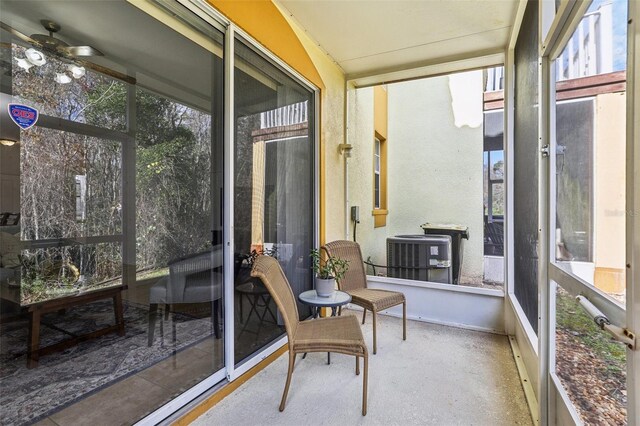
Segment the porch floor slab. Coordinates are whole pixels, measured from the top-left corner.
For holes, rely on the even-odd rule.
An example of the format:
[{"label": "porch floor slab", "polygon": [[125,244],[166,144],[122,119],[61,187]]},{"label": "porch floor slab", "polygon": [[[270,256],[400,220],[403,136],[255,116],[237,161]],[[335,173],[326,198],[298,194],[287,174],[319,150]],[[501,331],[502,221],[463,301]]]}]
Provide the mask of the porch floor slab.
[{"label": "porch floor slab", "polygon": [[[380,315],[378,323],[378,354],[370,353],[368,411],[366,418],[361,416],[362,376],[355,376],[355,358],[338,354],[331,354],[331,365],[327,365],[327,355],[320,353],[309,354],[304,360],[298,355],[285,410],[282,414],[278,409],[286,377],[288,354],[284,354],[195,421],[195,425],[243,425],[362,424],[479,425],[533,425],[507,337],[408,320],[407,341],[402,341],[401,319]],[[371,315],[362,329],[370,351],[372,346]],[[353,310],[346,314],[357,314]]]}]

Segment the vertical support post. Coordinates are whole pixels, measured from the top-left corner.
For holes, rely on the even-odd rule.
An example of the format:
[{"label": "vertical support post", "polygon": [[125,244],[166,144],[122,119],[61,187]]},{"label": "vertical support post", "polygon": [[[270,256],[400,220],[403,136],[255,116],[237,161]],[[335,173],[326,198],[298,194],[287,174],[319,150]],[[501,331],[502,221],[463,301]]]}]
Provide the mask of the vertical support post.
[{"label": "vertical support post", "polygon": [[265,238],[264,232],[265,210],[265,182],[266,156],[267,146],[266,141],[254,139],[253,143],[252,180],[251,224],[251,249],[260,252],[264,250]]},{"label": "vertical support post", "polygon": [[117,291],[117,293],[113,297],[114,311],[114,315],[115,323],[118,328],[118,336],[125,336],[125,329],[123,313],[122,295],[121,291]]},{"label": "vertical support post", "polygon": [[[506,293],[513,295],[515,290],[514,283],[514,236],[515,232],[514,225],[514,181],[515,177],[514,166],[514,123],[515,117],[514,108],[515,98],[514,94],[515,88],[515,52],[514,48],[509,48],[506,55],[505,68],[504,101],[504,128],[505,187],[506,203],[505,216],[505,237],[504,244],[505,268],[504,275],[506,279],[505,281]],[[509,326],[509,333],[516,332],[513,327]],[[506,305],[505,305],[506,309],[512,309]]]},{"label": "vertical support post", "polygon": [[[326,232],[325,221],[325,212],[322,210],[326,208],[326,200],[324,192],[324,153],[323,155],[324,146],[320,134],[320,90],[314,88],[314,99],[313,114],[309,113],[309,123],[313,123],[314,159],[314,187],[315,191],[314,196],[314,238],[313,247],[319,247],[324,244],[324,240]],[[310,124],[309,128],[312,128]]]},{"label": "vertical support post", "polygon": [[549,341],[550,337],[549,328],[549,302],[550,298],[548,272],[549,252],[548,229],[549,207],[549,178],[549,163],[548,158],[541,155],[543,147],[549,143],[548,127],[549,129],[548,114],[550,106],[549,99],[550,84],[549,79],[549,57],[542,57],[539,61],[539,120],[538,169],[538,289],[539,309],[538,313],[539,377],[539,385],[540,425],[545,426],[553,423],[549,418],[548,408],[549,404]]},{"label": "vertical support post", "polygon": [[[350,240],[350,225],[351,221],[350,212],[349,185],[349,173],[348,156],[343,153],[344,161],[344,198],[345,210],[344,214],[345,222],[345,239]],[[345,80],[343,95],[343,106],[344,110],[343,115],[343,143],[348,144],[349,140],[348,128],[349,124],[349,107],[350,109],[349,100],[349,82]]]},{"label": "vertical support post", "polygon": [[234,104],[234,57],[235,29],[233,25],[229,25],[225,34],[224,61],[224,193],[224,216],[223,220],[224,226],[223,238],[224,244],[223,252],[224,274],[224,298],[225,302],[224,317],[225,330],[224,337],[224,354],[227,378],[229,380],[235,379],[234,372],[235,361],[234,350],[234,318],[235,314],[234,291],[235,270],[234,265],[234,140],[235,125]]},{"label": "vertical support post", "polygon": [[29,312],[29,327],[27,359],[27,368],[31,369],[38,366],[39,358],[40,329],[41,319],[41,315],[40,308],[36,307]]},{"label": "vertical support post", "polygon": [[587,75],[586,69],[587,67],[587,63],[584,46],[584,38],[585,38],[583,21],[581,21],[578,26],[578,75],[575,77],[583,77]]},{"label": "vertical support post", "polygon": [[[627,84],[626,88],[627,102],[626,203],[626,266],[627,328],[637,333],[640,332],[640,90],[640,86],[636,83],[640,77],[640,45],[638,41],[640,34],[638,23],[640,19],[640,5],[634,1],[628,1],[628,7]],[[640,418],[640,351],[627,349],[627,415],[631,425],[635,419]]]},{"label": "vertical support post", "polygon": [[588,34],[587,57],[588,59],[586,75],[594,75],[599,73],[599,70],[597,56],[598,53],[596,49],[596,31],[595,26],[596,16],[592,14],[588,16]]},{"label": "vertical support post", "polygon": [[[550,187],[555,184],[554,168],[555,160],[554,127],[555,75],[554,63],[545,44],[557,11],[554,2],[540,1],[539,41],[540,55],[538,73],[538,112],[539,116],[538,171],[538,324],[539,385],[538,394],[541,425],[555,424],[555,412],[551,405],[550,378],[549,374],[553,367],[552,363],[554,347],[553,342],[555,331],[555,319],[551,315],[555,301],[555,295],[549,279],[550,245],[554,240],[550,217],[554,214],[552,196],[555,192]],[[573,39],[569,39],[569,66],[571,70],[573,60]],[[549,155],[543,156],[542,153],[544,148]]]},{"label": "vertical support post", "polygon": [[546,193],[547,199],[546,232],[541,235],[546,243],[546,251],[544,259],[539,259],[547,265],[546,272],[546,298],[542,304],[546,306],[545,312],[546,316],[545,320],[546,324],[545,332],[547,339],[545,343],[547,347],[546,361],[547,389],[547,410],[549,423],[554,424],[556,415],[555,400],[551,391],[552,384],[550,378],[550,374],[555,373],[556,357],[555,335],[556,331],[556,293],[557,285],[549,279],[548,269],[551,262],[555,261],[556,221],[556,202],[557,198],[556,167],[556,154],[557,150],[556,135],[556,92],[557,68],[552,57],[543,55],[543,61],[546,61],[546,69],[543,78],[548,80],[543,88],[547,103],[541,109],[545,111],[546,117],[544,121],[544,133],[541,133],[549,146],[549,156],[545,159],[540,160],[546,164],[547,170],[547,182]]},{"label": "vertical support post", "polygon": [[574,47],[574,43],[573,38],[570,38],[568,42],[568,52],[567,56],[568,66],[568,73],[567,78],[569,79],[576,78],[576,75],[574,71]]},{"label": "vertical support post", "polygon": [[[613,70],[613,33],[609,30],[613,28],[612,15],[613,2],[609,1],[607,2],[602,2],[599,8],[599,30],[597,42],[600,44],[596,47],[598,58],[598,73],[602,74],[612,72]],[[631,3],[636,3],[633,1],[629,1],[629,8],[631,8]],[[629,17],[632,17],[629,12]]]},{"label": "vertical support post", "polygon": [[129,139],[123,143],[122,148],[123,180],[122,184],[123,202],[123,283],[128,286],[132,285],[135,281],[136,277],[136,209],[135,205],[136,193],[136,140],[137,122],[136,99],[136,86],[128,84],[127,89],[126,102],[127,132]]}]

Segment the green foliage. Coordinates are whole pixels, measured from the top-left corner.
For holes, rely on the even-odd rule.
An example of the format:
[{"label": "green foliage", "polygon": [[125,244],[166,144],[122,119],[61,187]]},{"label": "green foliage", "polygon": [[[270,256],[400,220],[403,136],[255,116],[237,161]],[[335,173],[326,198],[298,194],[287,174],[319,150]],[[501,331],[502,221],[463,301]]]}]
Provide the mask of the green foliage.
[{"label": "green foliage", "polygon": [[339,282],[345,275],[348,269],[348,261],[337,257],[329,256],[323,260],[319,249],[312,249],[310,256],[312,259],[312,267],[318,278],[327,279],[335,278]]},{"label": "green foliage", "polygon": [[[207,113],[196,110],[136,86],[136,234],[137,270],[144,270],[164,265],[170,260],[208,248],[211,208],[210,178],[211,168],[211,116]],[[120,116],[126,101],[126,86],[115,88],[101,88],[101,93],[110,90],[111,96],[105,97],[89,112],[92,121],[104,127],[109,127],[112,122]],[[97,93],[89,97],[99,98],[101,94]]]},{"label": "green foliage", "polygon": [[597,357],[604,360],[608,366],[608,369],[613,372],[621,372],[626,370],[626,350],[625,346],[616,341],[604,331],[600,330],[591,318],[571,295],[562,290],[557,293],[556,302],[556,317],[557,327],[564,329],[576,337],[580,342],[593,351]]},{"label": "green foliage", "polygon": [[55,297],[76,293],[79,289],[74,285],[75,281],[65,277],[45,277],[38,274],[34,276],[35,277],[23,279],[21,283],[21,304],[28,304]]},{"label": "green foliage", "polygon": [[[212,207],[211,180],[211,115],[135,86],[136,135],[136,265],[138,270],[151,270],[164,267],[172,259],[209,249]],[[22,143],[23,187],[29,189],[23,200],[23,208],[29,212],[23,219],[23,233],[29,239],[121,234],[122,230],[122,151],[120,143],[63,132],[34,129]],[[26,99],[37,97],[45,112],[110,130],[127,131],[127,98],[130,86],[89,71],[85,79],[65,88],[60,85],[48,85],[50,80],[27,73],[14,76],[14,82]],[[22,286],[23,302],[31,303],[53,297],[58,293],[78,291],[61,276],[51,277],[45,271],[45,264],[68,259],[81,268],[84,276],[83,285],[111,285],[121,277],[122,257],[120,244],[106,244],[85,249],[71,248],[34,252],[30,257],[30,264],[23,267]],[[75,178],[78,174],[87,178],[86,218],[77,219]]]},{"label": "green foliage", "polygon": [[498,160],[493,166],[493,175],[495,179],[500,179],[504,177],[504,161],[502,160]]},{"label": "green foliage", "polygon": [[272,257],[277,259],[277,255],[278,255],[276,246],[274,246],[270,249],[258,251],[256,250],[252,250],[250,254],[246,255],[245,257],[249,265],[253,265],[257,259],[260,255],[264,255]]},{"label": "green foliage", "polygon": [[96,126],[122,131],[126,131],[127,126],[126,113],[126,106],[127,86],[123,83],[115,81],[107,82],[88,89],[85,109],[83,113],[86,122]]}]

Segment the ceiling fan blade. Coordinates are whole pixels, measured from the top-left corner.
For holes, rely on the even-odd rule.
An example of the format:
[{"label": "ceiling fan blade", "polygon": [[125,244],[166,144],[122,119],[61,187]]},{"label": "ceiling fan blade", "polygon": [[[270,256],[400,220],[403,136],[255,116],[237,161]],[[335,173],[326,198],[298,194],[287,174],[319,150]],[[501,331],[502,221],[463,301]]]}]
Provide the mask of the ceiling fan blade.
[{"label": "ceiling fan blade", "polygon": [[[73,62],[92,70],[104,74],[133,85],[137,84],[136,78],[110,69],[87,61],[79,58]],[[1,21],[0,22],[0,28],[4,29],[24,42],[29,43],[36,47],[43,48],[41,43],[18,31]],[[99,53],[95,56],[103,56],[104,54],[95,48],[90,48]],[[82,48],[87,46],[78,46]]]},{"label": "ceiling fan blade", "polygon": [[32,34],[31,38],[39,43],[42,47],[44,49],[51,52],[57,52],[65,55],[65,50],[69,44],[59,39],[49,36],[41,34]]},{"label": "ceiling fan blade", "polygon": [[91,46],[67,46],[62,48],[63,51],[70,55],[75,57],[96,56],[104,56],[103,52]]},{"label": "ceiling fan blade", "polygon": [[8,25],[3,22],[0,21],[0,27],[18,38],[23,41],[31,44],[37,47],[43,48],[43,44],[39,42]]}]

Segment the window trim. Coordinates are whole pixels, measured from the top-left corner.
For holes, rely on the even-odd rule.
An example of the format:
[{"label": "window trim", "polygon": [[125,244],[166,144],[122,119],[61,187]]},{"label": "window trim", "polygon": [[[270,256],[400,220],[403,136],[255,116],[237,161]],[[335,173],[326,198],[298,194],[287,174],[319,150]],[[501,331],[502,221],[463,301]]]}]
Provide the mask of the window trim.
[{"label": "window trim", "polygon": [[[503,165],[504,163],[504,149],[500,150],[492,150],[484,151],[483,154],[486,153],[487,157],[487,172],[485,177],[487,184],[487,211],[485,215],[490,220],[492,220],[494,215],[493,210],[494,199],[493,195],[493,191],[494,185],[499,184],[504,184],[504,173],[502,178],[491,178],[491,152],[503,152]],[[504,210],[502,215],[504,218]]]},{"label": "window trim", "polygon": [[373,200],[374,210],[379,210],[381,207],[381,157],[381,147],[382,143],[379,137],[374,137],[374,165],[373,169],[374,177],[374,198]]},{"label": "window trim", "polygon": [[[386,218],[388,214],[387,203],[387,139],[375,130],[374,134],[373,153],[372,159],[373,161],[372,170],[373,168],[372,191],[372,215],[374,219],[374,228],[382,227],[386,226]],[[376,176],[378,176],[378,193],[376,197]]]}]

